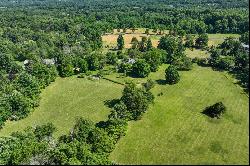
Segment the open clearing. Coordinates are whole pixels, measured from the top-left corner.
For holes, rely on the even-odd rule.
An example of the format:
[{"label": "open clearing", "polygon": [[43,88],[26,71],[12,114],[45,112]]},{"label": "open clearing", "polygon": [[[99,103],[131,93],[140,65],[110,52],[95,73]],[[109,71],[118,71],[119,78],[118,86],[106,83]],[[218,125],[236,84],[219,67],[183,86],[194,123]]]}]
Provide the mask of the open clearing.
[{"label": "open clearing", "polygon": [[[164,64],[158,72],[150,74],[151,79],[157,80],[160,84],[155,86],[152,91],[156,96],[155,103],[139,122],[130,122],[127,135],[121,139],[114,150],[111,155],[112,160],[120,164],[249,164],[248,152],[249,144],[249,107],[248,98],[243,92],[241,88],[233,83],[233,79],[225,73],[214,71],[210,68],[200,67],[196,66],[192,71],[181,72],[181,80],[178,84],[170,86],[161,84],[166,66]],[[228,109],[226,114],[220,119],[211,119],[201,113],[204,108],[221,100]],[[163,91],[163,96],[156,95]]]},{"label": "open clearing", "polygon": [[241,36],[237,34],[208,34],[209,39],[208,46],[213,46],[211,45],[217,46],[217,45],[222,43],[223,42],[225,38],[230,37],[238,38]]},{"label": "open clearing", "polygon": [[196,58],[194,57],[203,58],[208,58],[210,55],[207,51],[198,49],[194,49],[192,50],[188,48],[185,50],[186,55],[191,58]]},{"label": "open clearing", "polygon": [[8,121],[4,127],[0,131],[0,136],[8,136],[11,132],[23,130],[25,128],[29,126],[34,126],[48,122],[52,122],[56,126],[57,130],[54,136],[57,136],[68,133],[75,123],[75,119],[78,117],[88,118],[96,122],[106,119],[109,113],[109,109],[104,105],[104,101],[120,97],[123,86],[116,84],[110,82],[105,80],[95,81],[91,81],[84,78],[68,77],[70,78],[59,78],[42,92],[40,106],[35,109],[27,118],[17,121]]}]

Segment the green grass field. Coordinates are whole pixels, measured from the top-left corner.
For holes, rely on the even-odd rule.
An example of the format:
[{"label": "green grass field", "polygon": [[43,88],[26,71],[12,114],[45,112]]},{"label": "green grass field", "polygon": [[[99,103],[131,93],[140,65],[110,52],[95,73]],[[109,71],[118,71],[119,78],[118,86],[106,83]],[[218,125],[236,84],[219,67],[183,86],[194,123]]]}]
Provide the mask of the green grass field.
[{"label": "green grass field", "polygon": [[200,58],[207,58],[211,55],[206,51],[205,51],[198,49],[194,49],[192,50],[188,48],[186,48],[185,52],[188,57],[193,58],[197,57]]},{"label": "green grass field", "polygon": [[97,81],[92,81],[82,78],[71,77],[67,78],[59,78],[42,92],[40,106],[35,109],[27,118],[17,121],[8,121],[4,127],[4,128],[0,130],[0,136],[8,136],[11,132],[16,131],[20,131],[29,126],[34,126],[48,122],[52,122],[56,126],[57,130],[55,136],[68,133],[73,126],[77,117],[82,117],[90,119],[96,122],[106,119],[109,113],[109,109],[104,105],[104,101],[120,97],[123,86],[112,83],[108,81],[103,80]]},{"label": "green grass field", "polygon": [[223,42],[225,38],[230,37],[238,38],[241,36],[237,34],[208,34],[209,39],[208,46],[213,46],[211,45],[217,46],[217,45],[222,43]]},{"label": "green grass field", "polygon": [[[156,86],[152,90],[155,96],[155,102],[139,121],[129,123],[127,135],[120,140],[111,154],[110,159],[119,164],[249,164],[249,158],[249,98],[231,76],[225,72],[214,71],[208,67],[200,67],[195,64],[193,70],[189,71],[180,72],[181,80],[177,85],[164,85],[164,71],[168,65],[162,65],[158,71],[149,75],[149,77],[157,82]],[[76,76],[67,78],[59,78],[42,92],[40,106],[33,111],[28,117],[22,120],[14,122],[8,121],[2,130],[0,130],[0,136],[7,136],[14,131],[19,131],[29,126],[33,126],[50,122],[54,123],[58,130],[55,134],[56,137],[62,134],[68,133],[73,126],[75,122],[76,117],[81,117],[88,118],[96,122],[106,119],[110,109],[103,104],[105,100],[120,98],[123,86],[106,80],[92,81],[85,79],[78,79]],[[221,119],[212,119],[201,113],[205,107],[209,106],[221,100],[227,107],[227,111]],[[113,73],[104,77],[122,83],[132,80],[139,84],[140,83],[146,82],[147,78],[138,78],[124,77],[118,73]],[[216,45],[222,42],[225,37],[231,36],[238,37],[231,34],[216,34],[214,35],[209,35],[210,43]],[[186,52],[189,57],[205,57],[209,56],[205,51],[197,50],[192,51],[187,48]],[[162,96],[157,95],[162,92]]]},{"label": "green grass field", "polygon": [[[175,85],[158,85],[152,90],[156,97],[155,103],[140,121],[130,122],[127,135],[120,140],[110,157],[114,161],[120,164],[249,164],[248,152],[249,144],[248,140],[249,138],[249,110],[248,98],[239,86],[233,83],[233,79],[225,73],[214,71],[210,68],[204,68],[196,66],[192,71],[181,72],[181,81]],[[201,113],[204,108],[221,100],[228,109],[226,114],[219,120],[209,118]],[[167,66],[163,66],[158,72],[150,75],[151,78],[158,80],[164,79],[164,70]],[[163,96],[156,95],[163,91]]]}]

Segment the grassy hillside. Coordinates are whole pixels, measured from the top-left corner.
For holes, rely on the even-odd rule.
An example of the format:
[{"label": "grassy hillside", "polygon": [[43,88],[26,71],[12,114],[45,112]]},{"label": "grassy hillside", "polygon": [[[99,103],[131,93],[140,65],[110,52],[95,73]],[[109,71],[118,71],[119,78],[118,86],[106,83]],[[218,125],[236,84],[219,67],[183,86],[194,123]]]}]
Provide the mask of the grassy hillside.
[{"label": "grassy hillside", "polygon": [[56,82],[52,83],[49,87],[44,90],[41,96],[40,106],[33,111],[28,117],[22,120],[16,121],[8,121],[4,127],[4,128],[0,130],[0,136],[5,136],[9,135],[12,131],[19,131],[29,126],[34,126],[48,122],[52,122],[57,128],[56,136],[68,133],[70,129],[75,122],[76,117],[81,117],[88,118],[96,122],[106,119],[109,113],[109,109],[104,105],[104,101],[120,97],[123,86],[112,83],[108,81],[103,80],[97,81],[91,81],[86,79],[73,77],[67,78],[57,78]]},{"label": "grassy hillside", "polygon": [[[155,103],[147,113],[143,117],[140,121],[130,123],[128,131],[126,136],[120,140],[110,157],[114,161],[121,164],[249,164],[248,152],[249,144],[248,140],[249,138],[249,108],[248,97],[242,91],[238,85],[234,84],[232,78],[224,73],[214,71],[210,68],[204,68],[196,66],[192,71],[185,72],[181,72],[181,81],[175,85],[158,85],[152,90],[156,96]],[[226,114],[220,119],[211,119],[201,113],[204,108],[221,100],[228,109]],[[161,83],[164,76],[164,72],[165,66],[163,66],[159,72],[151,74],[150,77]],[[163,96],[156,95],[163,91]]]}]

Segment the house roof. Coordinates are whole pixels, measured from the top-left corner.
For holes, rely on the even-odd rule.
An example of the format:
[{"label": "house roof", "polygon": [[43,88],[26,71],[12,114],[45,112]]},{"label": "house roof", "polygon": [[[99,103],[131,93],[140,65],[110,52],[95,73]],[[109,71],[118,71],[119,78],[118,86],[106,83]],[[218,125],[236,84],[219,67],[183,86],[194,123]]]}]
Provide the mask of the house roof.
[{"label": "house roof", "polygon": [[43,59],[42,61],[44,64],[51,65],[55,64],[55,59],[53,58],[51,59]]},{"label": "house roof", "polygon": [[241,43],[242,47],[246,48],[250,48],[248,47],[250,46],[243,43]]}]

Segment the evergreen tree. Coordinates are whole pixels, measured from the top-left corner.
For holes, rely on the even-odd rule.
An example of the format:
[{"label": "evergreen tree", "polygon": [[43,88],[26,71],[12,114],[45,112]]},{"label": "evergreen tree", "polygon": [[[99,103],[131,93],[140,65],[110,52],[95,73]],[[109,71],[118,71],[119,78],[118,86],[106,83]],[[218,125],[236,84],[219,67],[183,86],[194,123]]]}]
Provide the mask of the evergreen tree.
[{"label": "evergreen tree", "polygon": [[122,35],[120,34],[118,37],[117,42],[117,46],[118,50],[122,50],[124,47],[124,39]]}]

